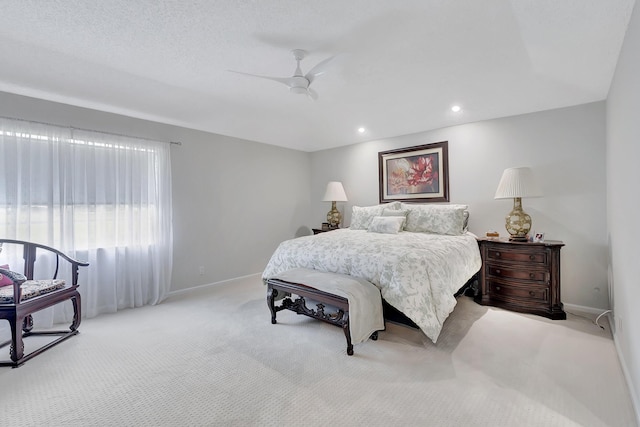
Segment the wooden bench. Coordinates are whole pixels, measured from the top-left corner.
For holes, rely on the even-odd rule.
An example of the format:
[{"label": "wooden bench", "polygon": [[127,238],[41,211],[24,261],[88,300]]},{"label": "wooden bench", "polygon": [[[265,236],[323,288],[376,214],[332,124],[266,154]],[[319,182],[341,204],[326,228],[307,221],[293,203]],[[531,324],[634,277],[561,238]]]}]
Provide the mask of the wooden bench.
[{"label": "wooden bench", "polygon": [[[33,357],[78,333],[78,328],[81,321],[81,299],[78,290],[78,267],[90,265],[85,262],[78,261],[53,248],[30,242],[7,239],[0,239],[0,252],[5,244],[14,244],[23,246],[24,274],[4,271],[13,280],[13,284],[4,288],[11,288],[10,295],[0,301],[0,319],[8,320],[11,331],[11,339],[0,344],[0,348],[10,344],[10,361],[0,361],[0,366],[8,366],[17,367]],[[69,330],[56,330],[34,331],[32,314],[43,309],[50,307],[66,300],[70,300],[73,306],[74,314]],[[46,251],[55,255],[56,266],[52,278],[34,282],[34,268],[37,250]],[[60,337],[25,355],[23,338],[38,335],[51,335]],[[57,278],[60,258],[71,264],[71,284]]]},{"label": "wooden bench", "polygon": [[[347,352],[349,356],[354,355],[351,331],[350,313],[349,302],[347,298],[304,284],[278,278],[271,278],[266,280],[267,290],[267,303],[271,313],[271,324],[277,324],[276,313],[285,309],[320,320],[338,326],[342,328],[347,342]],[[375,331],[369,336],[373,340],[377,340],[379,331]],[[316,303],[315,309],[307,306],[307,299]],[[277,306],[274,301],[282,297],[281,305]],[[382,320],[382,307],[380,298],[380,317]],[[327,276],[333,273],[320,273]],[[298,298],[293,298],[294,294]]]}]

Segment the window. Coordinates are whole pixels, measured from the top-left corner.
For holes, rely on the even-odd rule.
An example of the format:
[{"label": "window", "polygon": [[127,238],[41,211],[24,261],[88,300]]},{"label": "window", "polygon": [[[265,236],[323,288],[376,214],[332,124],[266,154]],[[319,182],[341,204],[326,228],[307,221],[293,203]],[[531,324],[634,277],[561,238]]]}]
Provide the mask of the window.
[{"label": "window", "polygon": [[159,302],[164,298],[170,285],[172,249],[170,148],[166,143],[10,119],[0,119],[0,175],[0,236],[43,243],[90,262],[88,277],[80,277],[81,294],[88,297],[84,309],[90,315]]}]

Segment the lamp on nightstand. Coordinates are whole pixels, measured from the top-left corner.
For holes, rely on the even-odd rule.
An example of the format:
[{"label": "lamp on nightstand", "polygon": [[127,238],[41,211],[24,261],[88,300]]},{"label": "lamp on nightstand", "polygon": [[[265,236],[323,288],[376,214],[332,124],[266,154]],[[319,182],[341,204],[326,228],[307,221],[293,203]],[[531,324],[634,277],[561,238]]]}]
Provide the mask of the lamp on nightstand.
[{"label": "lamp on nightstand", "polygon": [[514,198],[514,208],[506,217],[506,228],[510,235],[509,241],[527,241],[527,234],[531,231],[532,219],[522,208],[521,198],[530,197],[541,197],[542,193],[536,181],[530,168],[526,167],[517,167],[515,168],[509,168],[504,171],[495,194],[495,199]]},{"label": "lamp on nightstand", "polygon": [[341,201],[348,201],[342,183],[333,181],[328,183],[325,194],[322,201],[332,201],[332,206],[331,210],[327,213],[327,221],[331,229],[339,228],[339,225],[342,219],[341,213],[337,210],[336,206],[336,202]]}]

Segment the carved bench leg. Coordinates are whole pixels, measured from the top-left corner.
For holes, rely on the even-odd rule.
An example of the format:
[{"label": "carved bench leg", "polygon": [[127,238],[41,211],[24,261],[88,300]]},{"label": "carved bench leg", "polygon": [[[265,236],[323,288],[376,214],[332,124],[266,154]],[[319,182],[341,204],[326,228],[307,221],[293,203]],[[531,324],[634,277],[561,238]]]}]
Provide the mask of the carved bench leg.
[{"label": "carved bench leg", "polygon": [[354,354],[353,347],[350,334],[349,313],[347,312],[346,311],[345,315],[343,327],[343,331],[344,331],[347,342],[347,354],[350,356]]},{"label": "carved bench leg", "polygon": [[[267,281],[267,304],[271,312],[271,320],[272,324],[276,324],[276,313],[285,309],[330,323],[342,327],[347,343],[347,354],[350,356],[354,354],[354,347],[351,339],[350,328],[348,299],[304,285],[295,283],[286,282],[279,279],[273,279],[274,283],[271,283],[271,279]],[[278,295],[278,291],[282,292],[286,295],[298,295],[294,302],[288,297],[283,299],[281,306],[275,306],[275,299]],[[305,295],[317,302],[315,310],[306,306]],[[337,312],[325,313],[325,303],[338,310]],[[371,338],[375,341],[378,337],[377,331],[371,334]]]},{"label": "carved bench leg", "polygon": [[267,303],[271,313],[271,321],[272,325],[277,323],[276,318],[276,311],[274,303],[275,299],[278,295],[278,291],[276,290],[269,284],[268,286],[267,297]]}]

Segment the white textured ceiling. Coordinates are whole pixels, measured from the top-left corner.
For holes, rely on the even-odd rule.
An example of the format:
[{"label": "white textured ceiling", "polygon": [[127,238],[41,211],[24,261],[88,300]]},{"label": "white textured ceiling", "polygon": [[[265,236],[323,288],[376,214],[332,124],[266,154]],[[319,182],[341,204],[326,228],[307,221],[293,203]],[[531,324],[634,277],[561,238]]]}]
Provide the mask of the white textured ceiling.
[{"label": "white textured ceiling", "polygon": [[[0,90],[307,151],[417,132],[445,126],[602,100],[606,97],[634,0],[183,0],[0,0]],[[311,54],[302,62],[303,72],[333,54],[346,53],[347,57],[311,85],[320,96],[315,102],[304,96],[292,94],[280,83],[231,73],[226,70],[285,77],[292,75],[295,65],[290,49],[307,49]],[[449,107],[459,103],[464,111],[454,115]],[[362,135],[355,131],[360,125],[368,130]]]}]

